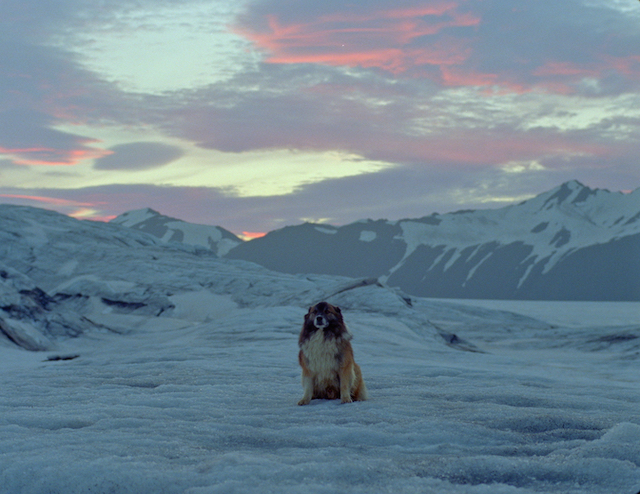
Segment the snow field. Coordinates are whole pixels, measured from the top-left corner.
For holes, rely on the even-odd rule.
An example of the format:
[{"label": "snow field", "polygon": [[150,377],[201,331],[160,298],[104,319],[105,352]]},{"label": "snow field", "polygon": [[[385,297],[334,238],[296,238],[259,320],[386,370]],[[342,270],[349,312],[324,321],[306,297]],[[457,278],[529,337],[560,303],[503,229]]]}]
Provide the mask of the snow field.
[{"label": "snow field", "polygon": [[[210,302],[200,322],[158,318],[125,336],[98,333],[60,343],[62,351],[81,355],[75,360],[43,362],[45,355],[1,348],[5,380],[0,393],[0,434],[2,438],[0,493],[265,493],[396,492],[421,493],[637,492],[640,481],[640,417],[636,382],[611,380],[607,375],[637,362],[620,361],[600,352],[594,360],[577,351],[547,350],[515,351],[499,354],[461,352],[441,345],[429,334],[418,334],[397,320],[368,312],[348,311],[344,314],[353,332],[356,361],[362,366],[372,400],[346,405],[320,399],[305,407],[295,406],[301,392],[297,355],[297,335],[305,310],[290,306],[251,309],[234,307],[228,298],[195,292],[192,299],[183,294],[175,298],[177,315],[198,311],[203,300]],[[18,353],[27,357],[16,367]],[[562,362],[562,373],[554,364]]]}]

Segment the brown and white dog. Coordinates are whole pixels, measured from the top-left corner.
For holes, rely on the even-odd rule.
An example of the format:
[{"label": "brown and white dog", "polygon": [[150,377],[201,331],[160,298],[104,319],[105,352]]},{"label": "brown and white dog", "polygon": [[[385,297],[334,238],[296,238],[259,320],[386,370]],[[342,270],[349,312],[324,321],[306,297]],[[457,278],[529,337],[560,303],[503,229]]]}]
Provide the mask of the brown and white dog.
[{"label": "brown and white dog", "polygon": [[321,302],[310,308],[304,319],[304,323],[299,338],[299,362],[302,369],[302,383],[304,394],[298,405],[308,405],[312,399],[335,399],[340,398],[342,403],[367,400],[367,392],[360,368],[355,362],[351,342],[352,336],[345,325],[340,308],[325,302]]}]

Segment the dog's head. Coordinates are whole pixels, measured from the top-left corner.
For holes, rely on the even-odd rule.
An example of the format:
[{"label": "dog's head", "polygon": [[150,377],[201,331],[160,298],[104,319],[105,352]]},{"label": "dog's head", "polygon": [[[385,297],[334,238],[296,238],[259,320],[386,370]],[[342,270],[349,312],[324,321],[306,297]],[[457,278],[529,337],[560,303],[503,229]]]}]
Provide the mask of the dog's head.
[{"label": "dog's head", "polygon": [[321,302],[311,307],[310,307],[308,312],[305,316],[305,326],[314,326],[314,327],[321,330],[329,327],[342,326],[344,323],[340,308],[325,302]]}]

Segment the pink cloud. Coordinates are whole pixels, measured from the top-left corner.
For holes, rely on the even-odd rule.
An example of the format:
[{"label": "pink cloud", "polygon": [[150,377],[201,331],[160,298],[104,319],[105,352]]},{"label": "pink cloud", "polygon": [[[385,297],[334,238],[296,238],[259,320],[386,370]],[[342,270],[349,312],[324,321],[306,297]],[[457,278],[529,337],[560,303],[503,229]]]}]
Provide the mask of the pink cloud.
[{"label": "pink cloud", "polygon": [[105,214],[101,209],[110,203],[103,201],[95,201],[91,202],[38,195],[0,193],[0,198],[8,199],[9,202],[55,210],[61,213],[77,219],[100,221],[108,222],[116,216],[112,214]]},{"label": "pink cloud", "polygon": [[[234,30],[251,41],[258,50],[264,53],[266,64],[312,64],[380,69],[396,76],[428,78],[443,86],[455,87],[464,86],[484,87],[491,91],[528,92],[536,89],[554,93],[567,94],[575,93],[579,82],[586,77],[603,79],[614,73],[628,80],[640,80],[640,56],[607,55],[607,51],[623,53],[623,41],[589,31],[584,49],[591,57],[577,56],[572,43],[562,39],[575,39],[576,33],[570,30],[557,36],[558,49],[551,50],[533,34],[541,22],[549,29],[549,23],[535,7],[493,9],[483,1],[443,0],[415,6],[363,7],[356,13],[345,6],[344,10],[309,15],[308,10],[287,9],[257,12],[240,18]],[[567,14],[569,7],[561,5],[553,9],[560,17]],[[585,9],[580,20],[589,23],[594,12]],[[508,1],[497,2],[508,7]]]},{"label": "pink cloud", "polygon": [[615,57],[609,56],[600,56],[599,59],[588,64],[579,64],[570,62],[550,61],[533,71],[533,75],[540,76],[571,76],[580,78],[583,77],[599,77],[603,72],[610,71],[616,71],[630,78],[636,79],[640,78],[640,56]]},{"label": "pink cloud", "polygon": [[640,81],[640,56],[615,57],[607,55],[597,55],[593,62],[579,64],[574,62],[560,61],[549,61],[532,71],[532,75],[539,78],[537,85],[546,89],[551,92],[563,94],[571,94],[576,92],[575,83],[585,78],[599,79],[607,74],[616,73],[630,80]]},{"label": "pink cloud", "polygon": [[286,22],[274,14],[265,15],[266,25],[263,29],[247,26],[237,27],[236,31],[253,42],[256,47],[266,53],[266,62],[282,64],[311,63],[335,66],[345,66],[383,69],[397,75],[423,65],[450,65],[463,63],[470,53],[465,41],[450,39],[448,43],[433,42],[426,46],[417,46],[416,41],[423,37],[435,35],[450,27],[470,27],[479,25],[480,18],[469,13],[458,12],[456,2],[441,2],[430,6],[386,9],[364,14],[342,12],[325,15],[305,22]]},{"label": "pink cloud", "polygon": [[531,160],[557,156],[565,157],[576,156],[589,156],[608,158],[614,153],[610,146],[591,143],[552,133],[544,133],[466,132],[462,131],[449,134],[419,139],[404,138],[383,140],[370,144],[368,150],[362,152],[377,158],[409,163],[438,163],[445,168],[454,169],[460,167],[489,168],[515,160]]},{"label": "pink cloud", "polygon": [[0,194],[0,197],[4,198],[25,200],[48,204],[54,206],[61,206],[84,207],[97,206],[94,203],[80,202],[72,200],[64,199],[42,196],[26,195],[18,194]]}]

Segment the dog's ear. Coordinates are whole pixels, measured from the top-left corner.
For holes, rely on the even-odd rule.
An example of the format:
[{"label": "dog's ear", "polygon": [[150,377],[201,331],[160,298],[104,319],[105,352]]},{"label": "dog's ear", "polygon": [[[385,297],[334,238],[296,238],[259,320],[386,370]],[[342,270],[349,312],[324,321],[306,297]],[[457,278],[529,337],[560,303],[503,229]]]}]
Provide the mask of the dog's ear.
[{"label": "dog's ear", "polygon": [[340,314],[341,314],[341,310],[340,307],[336,306],[335,307],[336,311]]}]

